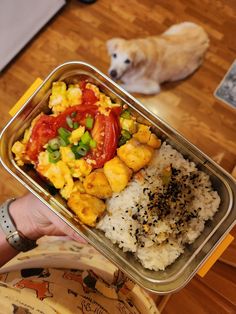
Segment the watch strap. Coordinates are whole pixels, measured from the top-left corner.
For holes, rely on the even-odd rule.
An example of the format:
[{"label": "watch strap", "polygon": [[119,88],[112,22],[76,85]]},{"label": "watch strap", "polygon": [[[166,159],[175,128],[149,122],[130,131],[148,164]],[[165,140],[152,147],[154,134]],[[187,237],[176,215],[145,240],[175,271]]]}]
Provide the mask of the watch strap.
[{"label": "watch strap", "polygon": [[3,203],[0,207],[0,224],[1,228],[5,234],[7,242],[15,249],[18,251],[22,251],[25,252],[30,250],[36,247],[37,246],[36,241],[26,238],[21,232],[16,229],[16,226],[9,212],[9,208],[10,204],[16,199],[10,199]]}]

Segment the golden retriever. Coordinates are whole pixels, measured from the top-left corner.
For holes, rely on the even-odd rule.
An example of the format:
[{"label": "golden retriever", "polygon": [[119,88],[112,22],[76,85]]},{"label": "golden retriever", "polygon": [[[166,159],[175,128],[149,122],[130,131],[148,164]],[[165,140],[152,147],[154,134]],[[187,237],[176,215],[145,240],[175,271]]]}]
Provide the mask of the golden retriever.
[{"label": "golden retriever", "polygon": [[209,45],[209,38],[203,28],[196,24],[189,22],[184,22],[172,26],[159,36],[153,36],[145,38],[127,40],[119,38],[115,38],[107,41],[107,46],[108,52],[111,57],[111,64],[109,70],[109,74],[113,80],[122,81],[122,87],[128,91],[146,94],[154,94],[159,92],[161,83],[169,81],[175,81],[183,79],[195,71],[201,64],[205,53]]}]

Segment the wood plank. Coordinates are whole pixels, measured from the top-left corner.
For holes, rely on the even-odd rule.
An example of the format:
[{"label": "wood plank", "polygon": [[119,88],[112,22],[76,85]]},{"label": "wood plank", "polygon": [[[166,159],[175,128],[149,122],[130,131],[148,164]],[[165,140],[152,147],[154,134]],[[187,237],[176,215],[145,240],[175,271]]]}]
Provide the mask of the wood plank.
[{"label": "wood plank", "polygon": [[[68,60],[83,60],[96,66],[105,73],[108,73],[109,61],[106,49],[106,41],[113,37],[133,38],[159,34],[174,23],[184,21],[190,21],[198,23],[204,27],[210,36],[210,46],[203,64],[192,76],[180,82],[163,84],[162,91],[159,95],[152,96],[135,95],[148,107],[211,157],[217,159],[222,167],[231,172],[236,164],[236,110],[216,99],[213,93],[235,58],[236,46],[235,36],[236,22],[236,2],[232,0],[219,0],[215,1],[205,0],[160,1],[146,0],[121,0],[117,1],[99,0],[92,5],[84,5],[76,0],[70,0],[62,11],[38,34],[4,71],[0,77],[0,90],[1,116],[0,127],[2,128],[9,119],[8,111],[37,76],[44,78],[55,66]],[[235,253],[236,245],[234,241],[216,264],[203,279],[195,278],[181,291],[171,296],[164,308],[163,313],[173,314],[180,313],[186,314],[205,313],[235,313],[235,284],[236,272],[235,268],[225,264],[236,265]],[[0,186],[1,192],[0,201],[13,196],[18,196],[25,192],[24,188],[1,167],[0,172],[1,179]],[[156,297],[158,304],[163,298]]]}]

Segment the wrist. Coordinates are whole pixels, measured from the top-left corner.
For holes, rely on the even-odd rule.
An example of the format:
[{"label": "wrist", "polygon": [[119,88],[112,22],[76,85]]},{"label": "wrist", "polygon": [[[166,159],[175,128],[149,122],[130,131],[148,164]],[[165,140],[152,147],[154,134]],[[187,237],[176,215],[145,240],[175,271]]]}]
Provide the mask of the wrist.
[{"label": "wrist", "polygon": [[17,199],[10,204],[9,208],[9,212],[16,226],[16,229],[25,237],[31,240],[36,240],[42,236],[42,235],[37,228],[34,221],[32,221],[31,214],[32,209],[33,205],[30,201],[28,197],[28,195],[26,195],[22,197]]}]

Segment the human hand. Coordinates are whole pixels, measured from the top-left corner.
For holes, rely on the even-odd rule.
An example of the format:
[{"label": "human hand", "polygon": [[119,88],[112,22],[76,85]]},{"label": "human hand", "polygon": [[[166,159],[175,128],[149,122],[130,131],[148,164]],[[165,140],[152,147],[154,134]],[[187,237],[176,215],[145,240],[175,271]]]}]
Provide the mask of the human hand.
[{"label": "human hand", "polygon": [[26,237],[33,240],[36,240],[45,235],[51,235],[55,236],[66,235],[73,239],[77,241],[86,243],[86,241],[82,238],[71,228],[65,223],[36,197],[31,193],[29,193],[24,196],[15,200],[10,206],[9,210],[18,230]]}]

